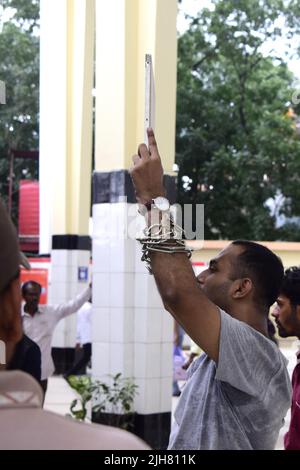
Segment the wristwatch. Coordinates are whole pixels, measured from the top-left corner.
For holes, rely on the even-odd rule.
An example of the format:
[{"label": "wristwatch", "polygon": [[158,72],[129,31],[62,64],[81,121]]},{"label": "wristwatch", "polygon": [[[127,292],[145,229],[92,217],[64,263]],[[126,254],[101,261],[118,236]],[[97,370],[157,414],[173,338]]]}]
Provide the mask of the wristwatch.
[{"label": "wristwatch", "polygon": [[162,212],[166,212],[169,211],[170,207],[170,202],[164,197],[160,196],[149,200],[149,201],[142,204],[139,204],[139,213],[144,216],[149,212],[150,212],[152,208],[156,208],[158,210]]},{"label": "wristwatch", "polygon": [[154,205],[154,207],[163,212],[165,212],[169,210],[170,208],[170,202],[164,197],[160,196],[153,199],[152,200],[152,205]]}]

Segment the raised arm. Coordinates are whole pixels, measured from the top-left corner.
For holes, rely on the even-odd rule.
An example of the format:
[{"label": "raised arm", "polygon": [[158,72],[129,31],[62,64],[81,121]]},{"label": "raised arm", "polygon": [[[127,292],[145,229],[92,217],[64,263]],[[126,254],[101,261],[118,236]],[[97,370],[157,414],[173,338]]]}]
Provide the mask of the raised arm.
[{"label": "raised arm", "polygon": [[91,291],[90,287],[87,287],[87,288],[73,299],[65,303],[57,305],[55,308],[55,313],[57,316],[58,320],[59,320],[72,314],[78,311],[83,305],[86,302],[90,299],[91,295]]},{"label": "raised arm", "polygon": [[[185,253],[171,254],[156,252],[150,252],[151,266],[157,286],[165,307],[182,326],[187,333],[214,361],[218,362],[220,328],[220,315],[219,310],[204,294],[195,276],[190,262]],[[163,169],[153,131],[148,129],[149,150],[144,144],[139,146],[138,154],[133,157],[134,165],[130,172],[136,192],[137,201],[141,204],[146,204],[153,198],[165,193],[163,186]]]}]

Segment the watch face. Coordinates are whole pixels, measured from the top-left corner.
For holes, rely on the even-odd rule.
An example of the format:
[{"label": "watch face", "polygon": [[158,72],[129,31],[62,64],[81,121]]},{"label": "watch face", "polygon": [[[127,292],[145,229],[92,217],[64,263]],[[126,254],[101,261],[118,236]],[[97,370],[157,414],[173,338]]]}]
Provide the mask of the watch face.
[{"label": "watch face", "polygon": [[166,211],[169,210],[170,206],[170,204],[168,200],[166,198],[162,197],[158,197],[154,199],[154,203],[157,208],[162,211]]}]

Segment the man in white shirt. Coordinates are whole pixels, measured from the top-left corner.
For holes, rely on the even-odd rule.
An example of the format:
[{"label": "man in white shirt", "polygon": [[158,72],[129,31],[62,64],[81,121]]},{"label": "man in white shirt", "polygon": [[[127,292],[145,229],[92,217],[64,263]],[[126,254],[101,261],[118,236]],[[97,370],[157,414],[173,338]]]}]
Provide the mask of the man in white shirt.
[{"label": "man in white shirt", "polygon": [[42,361],[41,384],[45,395],[47,389],[48,379],[54,372],[54,366],[51,354],[51,345],[54,331],[57,324],[60,320],[78,311],[87,300],[89,300],[91,293],[90,287],[87,288],[73,300],[59,305],[39,305],[41,290],[41,285],[33,281],[28,281],[22,287],[22,295],[25,302],[22,308],[22,312],[23,328],[26,335],[40,346]]},{"label": "man in white shirt", "polygon": [[91,359],[92,353],[91,326],[92,306],[91,299],[83,305],[80,309],[77,314],[77,324],[76,347],[76,351],[80,351],[82,353],[77,359],[72,366],[64,375],[65,379],[70,375],[79,375],[83,370],[85,374],[86,367]]}]

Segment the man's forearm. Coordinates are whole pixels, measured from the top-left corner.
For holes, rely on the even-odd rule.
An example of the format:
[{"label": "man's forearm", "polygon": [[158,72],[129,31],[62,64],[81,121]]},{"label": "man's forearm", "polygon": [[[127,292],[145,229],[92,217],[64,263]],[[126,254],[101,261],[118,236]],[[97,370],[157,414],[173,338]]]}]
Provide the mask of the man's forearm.
[{"label": "man's forearm", "polygon": [[152,271],[160,294],[165,305],[172,309],[183,299],[192,292],[199,289],[190,261],[185,253],[172,254],[156,253],[154,252],[150,254]]}]

